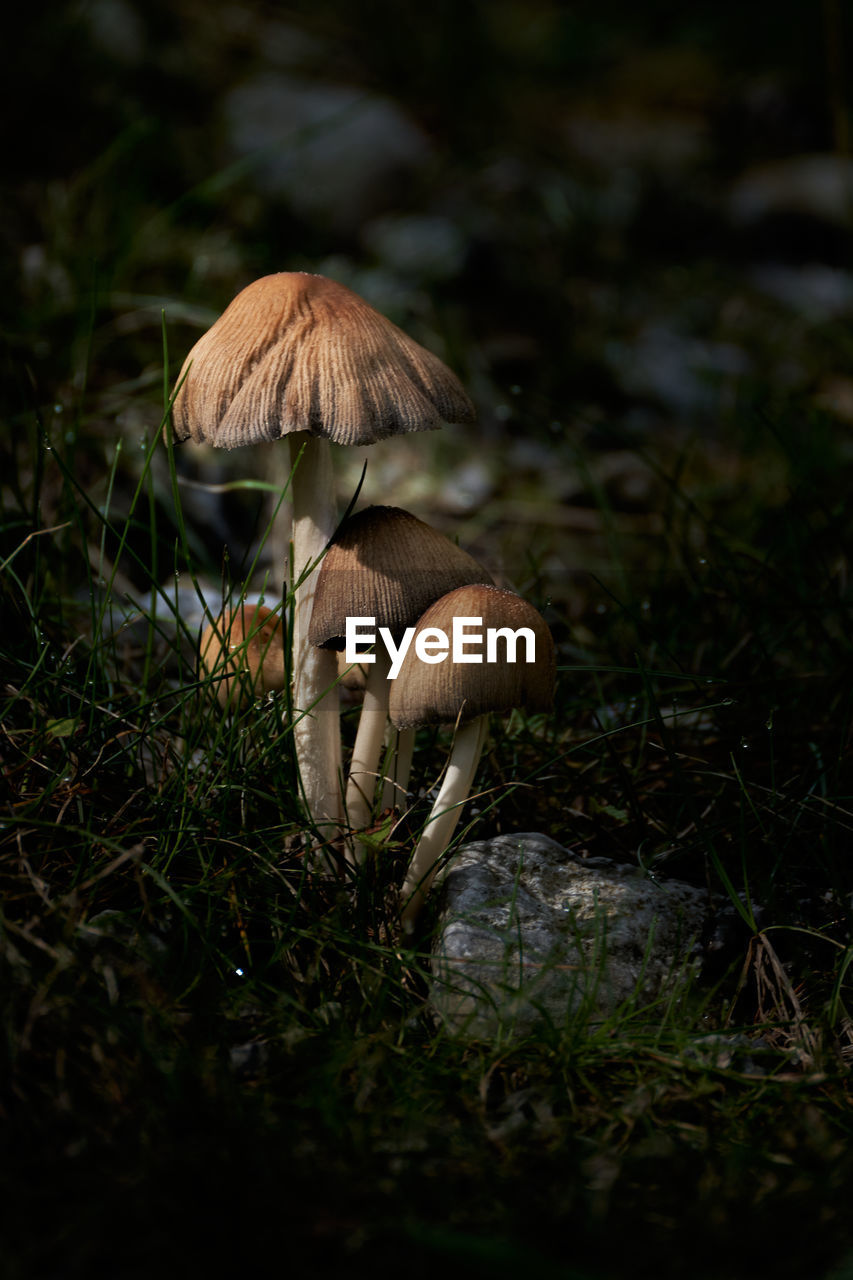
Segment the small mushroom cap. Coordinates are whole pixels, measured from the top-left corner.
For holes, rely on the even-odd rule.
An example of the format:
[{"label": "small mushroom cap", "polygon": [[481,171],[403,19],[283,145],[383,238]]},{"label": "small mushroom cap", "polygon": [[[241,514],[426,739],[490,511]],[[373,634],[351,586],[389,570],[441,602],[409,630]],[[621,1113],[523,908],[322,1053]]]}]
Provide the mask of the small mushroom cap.
[{"label": "small mushroom cap", "polygon": [[[491,711],[503,713],[519,706],[535,713],[551,710],[556,676],[555,650],[551,633],[543,618],[531,605],[513,593],[487,584],[460,587],[435,602],[423,613],[389,695],[389,717],[398,729],[441,723],[466,723]],[[466,654],[480,653],[482,662],[458,663],[452,660],[452,650],[442,662],[425,663],[416,654],[417,635],[429,628],[441,629],[452,640],[454,618],[481,617],[483,648],[466,647]],[[527,663],[525,639],[519,636],[515,662],[507,661],[508,646],[503,638],[497,639],[497,662],[487,662],[485,644],[488,628],[517,630],[523,627],[533,630],[535,645],[535,662]]]},{"label": "small mushroom cap", "polygon": [[242,290],[190,352],[181,371],[173,412],[175,437],[231,448],[303,431],[342,444],[369,444],[396,434],[438,428],[442,422],[473,421],[474,408],[455,375],[434,355],[418,344],[351,290],[324,277],[300,272],[285,272],[262,277]]},{"label": "small mushroom cap", "polygon": [[309,631],[310,643],[321,648],[344,649],[346,617],[373,617],[377,627],[388,628],[395,637],[417,622],[427,606],[454,588],[472,583],[491,583],[491,576],[477,561],[432,527],[401,508],[373,505],[343,522],[321,562]]},{"label": "small mushroom cap", "polygon": [[203,631],[200,643],[200,663],[202,670],[216,681],[217,699],[222,706],[233,710],[247,705],[253,695],[258,696],[269,691],[282,690],[285,686],[283,630],[280,617],[267,607],[244,605],[237,610],[226,611]]}]

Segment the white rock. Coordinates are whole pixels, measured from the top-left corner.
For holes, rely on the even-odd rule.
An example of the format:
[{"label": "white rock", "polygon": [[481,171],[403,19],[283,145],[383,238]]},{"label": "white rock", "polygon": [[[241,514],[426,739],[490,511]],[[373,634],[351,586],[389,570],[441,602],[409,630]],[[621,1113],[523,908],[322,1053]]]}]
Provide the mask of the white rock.
[{"label": "white rock", "polygon": [[706,917],[706,899],[702,891],[679,881],[654,881],[636,869],[604,858],[581,859],[542,834],[506,835],[466,845],[457,853],[443,879],[440,921],[433,950],[431,1004],[449,1030],[477,1037],[515,1030],[523,1034],[544,1017],[560,1025],[582,1010],[598,1018],[637,998],[643,1004],[677,995],[700,965],[695,945]]}]

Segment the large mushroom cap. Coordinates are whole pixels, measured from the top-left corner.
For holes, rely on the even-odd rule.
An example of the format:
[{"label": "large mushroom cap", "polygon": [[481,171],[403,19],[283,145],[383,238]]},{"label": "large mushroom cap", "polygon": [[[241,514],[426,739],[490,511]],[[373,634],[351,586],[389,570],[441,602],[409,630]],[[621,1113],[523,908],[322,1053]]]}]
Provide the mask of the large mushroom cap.
[{"label": "large mushroom cap", "polygon": [[176,437],[230,448],[304,431],[343,444],[368,444],[395,434],[436,428],[443,422],[472,422],[475,410],[455,375],[438,359],[345,286],[318,275],[286,272],[263,277],[242,290],[190,352],[182,369],[172,415]]},{"label": "large mushroom cap", "polygon": [[[389,695],[389,717],[398,729],[441,723],[467,723],[492,711],[502,713],[521,706],[532,712],[547,712],[552,705],[556,673],[555,649],[549,628],[535,608],[513,593],[490,585],[468,585],[452,591],[431,605],[419,620],[415,634]],[[481,617],[484,640],[488,628],[531,629],[535,638],[535,662],[525,662],[525,641],[520,640],[514,663],[506,660],[508,649],[503,639],[497,643],[497,661],[487,663],[484,648],[479,651],[484,661],[455,663],[450,655],[439,663],[426,663],[417,658],[416,647],[418,634],[433,627],[452,637],[454,618]]]},{"label": "large mushroom cap", "polygon": [[310,644],[336,650],[344,648],[346,617],[374,617],[376,627],[386,627],[395,637],[419,619],[427,606],[454,588],[472,583],[491,583],[491,576],[476,560],[432,527],[401,508],[373,505],[343,522],[324,557],[319,573],[309,633]]}]

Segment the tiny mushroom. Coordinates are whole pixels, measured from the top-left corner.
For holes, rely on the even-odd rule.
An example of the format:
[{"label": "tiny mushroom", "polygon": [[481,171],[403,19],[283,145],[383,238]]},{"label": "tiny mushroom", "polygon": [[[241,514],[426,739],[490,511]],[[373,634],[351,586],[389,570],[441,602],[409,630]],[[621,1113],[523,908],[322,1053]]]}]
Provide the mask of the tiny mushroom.
[{"label": "tiny mushroom", "polygon": [[402,433],[437,428],[443,422],[472,422],[474,409],[456,376],[435,356],[414,341],[348,288],[321,276],[298,272],[283,272],[263,277],[244,288],[191,350],[182,369],[172,409],[175,437],[229,448],[290,436],[292,462],[298,461],[292,484],[294,612],[293,659],[293,706],[302,715],[294,727],[295,745],[306,801],[315,823],[333,837],[341,820],[340,768],[341,762],[335,654],[309,647],[307,636],[316,581],[316,567],[338,524],[329,443],[365,445]]},{"label": "tiny mushroom", "polygon": [[[427,524],[401,508],[372,505],[342,523],[325,556],[319,572],[309,636],[311,644],[330,649],[344,650],[348,623],[356,622],[363,630],[358,634],[376,636],[376,652],[359,659],[369,665],[363,705],[351,761],[345,801],[350,829],[363,829],[370,821],[383,738],[386,729],[392,660],[387,641],[397,644],[433,601],[455,588],[472,583],[491,583],[491,576],[475,559]],[[405,741],[400,752],[404,762],[395,782],[405,790],[411,741]],[[414,736],[410,731],[403,731],[409,740]]]},{"label": "tiny mushroom", "polygon": [[[546,623],[533,607],[512,592],[487,585],[467,585],[449,593],[429,607],[420,620],[389,696],[389,716],[398,729],[445,723],[457,724],[457,731],[439,792],[412,858],[401,893],[401,917],[404,933],[411,934],[440,860],[451,839],[474,778],[485,739],[489,713],[524,707],[531,712],[545,712],[551,709],[556,673],[554,642]],[[454,652],[439,659],[436,649],[451,632],[454,636]],[[485,652],[474,652],[483,642],[471,628],[480,627],[479,636],[485,635]]]},{"label": "tiny mushroom", "polygon": [[245,603],[235,610],[226,610],[202,631],[199,653],[201,669],[215,682],[217,700],[226,710],[235,711],[246,706],[251,697],[272,691],[283,690],[285,683],[285,669],[283,631],[280,618],[270,609],[260,605],[252,606]]}]

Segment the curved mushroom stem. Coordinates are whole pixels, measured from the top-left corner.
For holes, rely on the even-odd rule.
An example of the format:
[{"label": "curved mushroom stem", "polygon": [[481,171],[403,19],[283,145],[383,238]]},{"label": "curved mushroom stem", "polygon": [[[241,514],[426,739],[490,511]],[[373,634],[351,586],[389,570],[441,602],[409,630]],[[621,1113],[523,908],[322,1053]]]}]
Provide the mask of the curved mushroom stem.
[{"label": "curved mushroom stem", "polygon": [[392,754],[387,775],[384,780],[381,804],[382,810],[401,808],[405,806],[409,783],[416,731],[412,728],[395,730],[392,725],[391,734]]},{"label": "curved mushroom stem", "polygon": [[[358,729],[351,759],[345,799],[346,816],[350,829],[356,831],[368,826],[371,819],[379,765],[387,720],[389,689],[388,673],[392,662],[385,648],[378,646],[367,678]],[[365,847],[357,842],[355,848],[348,851],[347,860],[356,867],[364,860]]]},{"label": "curved mushroom stem", "polygon": [[412,935],[415,923],[435,875],[438,863],[452,837],[472,785],[486,736],[487,714],[475,719],[457,731],[442,784],[426,825],[413,855],[401,892],[401,922],[404,935]]},{"label": "curved mushroom stem", "polygon": [[[342,822],[341,783],[342,771],[336,653],[316,648],[308,644],[308,630],[318,574],[316,566],[295,589],[293,648],[293,708],[298,718],[294,726],[294,745],[306,801],[314,823],[331,841],[339,834]],[[316,565],[336,529],[337,516],[329,441],[299,433],[290,436],[292,462],[296,462],[300,449],[305,446],[293,476],[293,580],[297,583],[309,565]]]}]

